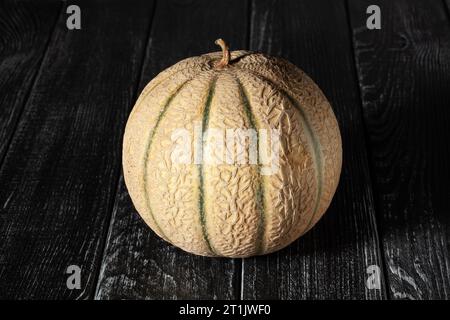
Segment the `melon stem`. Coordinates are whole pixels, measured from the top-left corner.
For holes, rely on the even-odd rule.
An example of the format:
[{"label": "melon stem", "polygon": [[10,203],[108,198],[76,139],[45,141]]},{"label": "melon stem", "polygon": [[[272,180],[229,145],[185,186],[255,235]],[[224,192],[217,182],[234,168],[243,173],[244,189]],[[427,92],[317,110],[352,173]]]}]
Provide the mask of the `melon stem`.
[{"label": "melon stem", "polygon": [[222,39],[217,39],[215,42],[215,44],[219,45],[221,47],[223,55],[222,58],[216,65],[217,68],[222,68],[228,66],[230,59],[230,53],[229,48],[225,41]]}]

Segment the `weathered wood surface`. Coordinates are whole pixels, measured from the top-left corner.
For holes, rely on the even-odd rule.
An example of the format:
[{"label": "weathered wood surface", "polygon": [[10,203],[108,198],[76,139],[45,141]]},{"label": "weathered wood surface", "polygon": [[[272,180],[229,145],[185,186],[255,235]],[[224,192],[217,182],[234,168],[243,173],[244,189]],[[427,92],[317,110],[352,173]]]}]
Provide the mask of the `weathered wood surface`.
[{"label": "weathered wood surface", "polygon": [[[153,6],[152,1],[142,1],[140,6],[123,6],[116,2],[90,1],[78,3],[82,10],[82,30],[67,31],[65,8],[61,14],[41,68],[0,171],[0,298],[93,298],[101,255],[121,168],[121,142],[123,129],[130,107],[134,100]],[[66,286],[66,270],[69,265],[81,266],[81,290],[69,290]]]},{"label": "weathered wood surface", "polygon": [[365,9],[373,2],[356,0],[349,2],[357,68],[363,104],[364,117],[368,135],[371,163],[376,194],[376,207],[378,212],[382,243],[384,250],[390,294],[392,298],[423,299],[450,299],[450,189],[446,185],[450,172],[450,149],[448,141],[450,134],[450,25],[443,1],[400,0],[396,1],[377,1],[382,13],[382,30],[366,30]]},{"label": "weathered wood surface", "polygon": [[16,127],[25,103],[39,69],[61,7],[60,3],[55,2],[51,3],[47,2],[40,5],[32,2],[14,1],[1,1],[0,6],[0,164],[1,164]]},{"label": "weathered wood surface", "polygon": [[[450,1],[381,0],[374,3],[364,0],[247,1],[231,0],[214,2],[197,0],[135,1],[129,4],[99,1],[77,2],[82,10],[82,30],[67,31],[65,7],[69,4],[60,2],[0,1],[0,298],[53,298],[238,299],[276,298],[281,299],[404,299],[450,299],[449,241],[450,227],[450,193],[445,184],[449,176],[449,152],[450,52]],[[331,102],[340,124],[344,151],[344,166],[338,191],[329,210],[315,228],[288,248],[272,255],[242,260],[202,258],[185,253],[159,239],[139,217],[132,205],[121,176],[121,144],[125,121],[141,89],[159,72],[183,58],[219,49],[212,44],[219,36],[229,41],[232,49],[249,49],[287,58],[304,70],[317,82]],[[382,12],[382,30],[366,30],[366,7],[378,3]],[[70,291],[66,286],[66,268],[73,264],[82,267],[82,289]],[[371,264],[381,267],[382,290],[366,289],[367,269]]]},{"label": "weathered wood surface", "polygon": [[[240,295],[241,259],[217,259],[195,256],[184,252],[170,245],[156,236],[138,215],[132,204],[122,179],[121,179],[99,280],[96,299],[127,299],[132,298],[155,299],[237,299]],[[233,48],[245,48],[247,40],[247,12],[248,6],[246,1],[181,1],[161,1],[157,4],[140,85],[141,89],[160,71],[186,57],[219,50],[214,44],[215,39],[222,37],[229,40]]]},{"label": "weathered wood surface", "polygon": [[332,104],[340,126],[343,144],[343,165],[340,184],[331,206],[322,219],[308,234],[280,252],[267,256],[244,260],[243,298],[257,299],[264,298],[297,299],[378,299],[384,297],[384,282],[381,289],[366,289],[367,267],[374,264],[383,267],[379,252],[371,183],[365,147],[364,133],[356,76],[351,49],[351,41],[346,12],[345,1],[283,1],[283,5],[270,1],[255,1],[252,8],[251,49],[283,57],[293,62],[311,76],[319,85]]}]

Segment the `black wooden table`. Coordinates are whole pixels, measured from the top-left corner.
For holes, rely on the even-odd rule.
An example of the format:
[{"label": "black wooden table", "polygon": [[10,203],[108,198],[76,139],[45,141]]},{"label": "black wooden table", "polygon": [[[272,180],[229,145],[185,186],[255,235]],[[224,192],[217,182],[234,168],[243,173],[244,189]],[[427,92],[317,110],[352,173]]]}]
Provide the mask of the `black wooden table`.
[{"label": "black wooden table", "polygon": [[[450,164],[450,37],[449,0],[377,0],[217,1],[115,1],[62,2],[0,1],[0,298],[57,299],[116,299],[120,298],[193,299],[450,299]],[[331,102],[341,129],[344,153],[340,184],[331,206],[321,221],[305,236],[283,250],[267,256],[245,259],[212,259],[187,254],[161,240],[144,224],[132,205],[123,180],[121,164],[121,142],[127,116],[143,86],[159,72],[183,58],[218,50],[213,41],[220,37],[226,39],[233,49],[249,49],[287,58],[304,70],[317,82]],[[381,8],[381,30],[368,30],[366,8],[373,3]],[[81,8],[81,30],[68,30],[66,9],[73,3]],[[67,268],[72,265],[81,267],[81,289],[69,289]],[[367,287],[367,280],[380,271],[381,287]]]}]

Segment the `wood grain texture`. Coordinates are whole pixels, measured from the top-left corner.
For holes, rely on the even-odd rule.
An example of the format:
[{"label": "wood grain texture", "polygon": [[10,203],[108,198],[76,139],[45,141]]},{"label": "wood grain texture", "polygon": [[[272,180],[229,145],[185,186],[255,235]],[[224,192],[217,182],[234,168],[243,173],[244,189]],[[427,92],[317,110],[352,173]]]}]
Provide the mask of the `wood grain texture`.
[{"label": "wood grain texture", "polygon": [[14,1],[1,1],[0,6],[0,129],[0,164],[1,164],[18,121],[41,64],[45,51],[57,18],[60,12],[61,5],[56,2],[47,2],[37,6],[34,2]]},{"label": "wood grain texture", "polygon": [[450,20],[450,0],[443,0],[446,6],[447,12],[447,14]]},{"label": "wood grain texture", "polygon": [[[134,98],[143,57],[153,3],[148,1],[134,2],[133,6],[122,5],[116,2],[90,1],[71,3],[80,5],[82,12],[82,30],[67,31],[65,9],[60,16],[41,69],[0,172],[0,217],[0,297],[17,299],[88,298],[93,296],[100,259],[121,167],[121,140],[126,117]],[[68,290],[66,285],[68,265],[77,265],[81,267],[81,290]]]},{"label": "wood grain texture", "polygon": [[363,109],[370,145],[370,157],[375,184],[377,208],[380,214],[381,237],[386,261],[390,296],[399,299],[450,299],[450,192],[448,187],[450,150],[448,139],[450,135],[449,123],[450,119],[450,24],[443,1],[376,1],[381,8],[382,20],[381,30],[367,30],[365,9],[372,1],[349,1],[357,68],[363,103]]},{"label": "wood grain texture", "polygon": [[[96,295],[97,299],[139,298],[144,299],[234,299],[239,297],[239,288],[241,269],[241,260],[200,257],[186,253],[168,244],[153,233],[135,211],[123,182],[121,179],[115,205]],[[160,1],[157,5],[141,81],[140,85],[141,89],[159,72],[186,57],[219,50],[214,44],[214,40],[220,37],[228,39],[232,48],[244,48],[246,43],[247,27],[247,1],[182,1]]]},{"label": "wood grain texture", "polygon": [[366,289],[366,268],[371,265],[382,266],[379,252],[372,192],[364,138],[364,133],[359,96],[351,49],[351,41],[344,1],[320,1],[292,1],[254,1],[252,8],[251,41],[250,49],[284,57],[301,68],[316,81],[330,101],[339,122],[343,146],[343,165],[340,183],[331,206],[320,221],[311,231],[288,247],[272,255],[244,260],[242,298],[247,299],[379,299],[385,297],[383,281],[381,290]]}]

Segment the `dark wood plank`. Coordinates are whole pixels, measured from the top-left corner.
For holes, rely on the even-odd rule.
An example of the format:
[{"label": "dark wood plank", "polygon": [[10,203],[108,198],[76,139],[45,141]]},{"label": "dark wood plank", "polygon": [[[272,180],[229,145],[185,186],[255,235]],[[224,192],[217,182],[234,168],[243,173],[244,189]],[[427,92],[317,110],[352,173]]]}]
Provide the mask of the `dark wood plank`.
[{"label": "dark wood plank", "polygon": [[366,18],[365,10],[373,1],[358,1],[349,2],[356,59],[363,103],[363,109],[370,145],[371,164],[374,174],[377,207],[380,214],[381,237],[385,256],[390,293],[393,298],[428,299],[450,299],[450,190],[447,185],[450,174],[450,148],[448,143],[450,114],[450,25],[443,1],[377,1],[382,13],[382,30],[370,31],[365,28]]},{"label": "dark wood plank", "polygon": [[[66,15],[64,10],[59,19],[45,59],[0,172],[0,208],[1,212],[0,239],[0,298],[88,298],[93,296],[101,255],[121,168],[121,139],[128,111],[134,99],[148,34],[153,3],[149,1],[133,2],[132,6],[115,2],[93,1],[80,2],[72,1],[82,8],[82,30],[66,30]],[[66,286],[66,270],[69,265],[81,266],[81,290],[69,290]]]},{"label": "dark wood plank", "polygon": [[57,18],[60,12],[61,4],[57,2],[47,2],[37,6],[35,2],[13,1],[1,1],[0,6],[0,121],[0,164],[1,164],[18,121],[29,93],[36,77]]},{"label": "dark wood plank", "polygon": [[308,234],[283,250],[271,255],[244,260],[243,297],[247,299],[273,298],[280,299],[376,299],[384,298],[384,282],[381,289],[366,289],[367,267],[371,265],[382,266],[379,251],[370,177],[366,154],[360,102],[351,48],[351,41],[344,1],[283,1],[282,5],[275,1],[253,1],[251,49],[283,57],[298,65],[316,81],[330,100],[339,122],[343,143],[343,168],[339,186],[331,206],[323,218]]},{"label": "dark wood plank", "polygon": [[[133,298],[160,299],[234,299],[239,297],[241,266],[241,259],[215,259],[195,256],[181,251],[160,239],[148,228],[135,211],[122,180],[121,180],[104,258],[101,271],[96,298],[101,299]],[[150,79],[165,68],[187,57],[218,50],[213,41],[220,37],[228,40],[233,48],[244,48],[247,41],[247,12],[248,6],[246,1],[177,1],[158,1],[140,88],[143,88]]]}]

